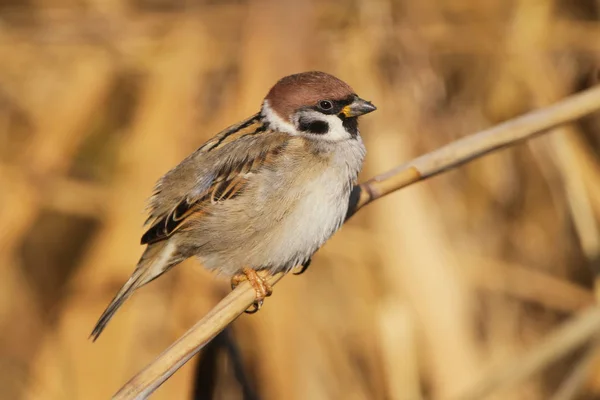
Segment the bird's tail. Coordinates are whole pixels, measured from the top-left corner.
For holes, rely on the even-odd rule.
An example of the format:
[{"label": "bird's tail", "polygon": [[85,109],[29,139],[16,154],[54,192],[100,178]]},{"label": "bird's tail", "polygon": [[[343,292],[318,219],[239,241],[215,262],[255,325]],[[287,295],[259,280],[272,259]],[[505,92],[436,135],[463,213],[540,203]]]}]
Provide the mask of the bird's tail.
[{"label": "bird's tail", "polygon": [[102,314],[95,326],[90,336],[94,342],[102,332],[109,321],[120,307],[133,293],[137,289],[155,279],[176,264],[183,260],[175,255],[175,248],[174,243],[166,241],[156,243],[148,246],[137,265],[135,270],[128,280],[119,291]]}]

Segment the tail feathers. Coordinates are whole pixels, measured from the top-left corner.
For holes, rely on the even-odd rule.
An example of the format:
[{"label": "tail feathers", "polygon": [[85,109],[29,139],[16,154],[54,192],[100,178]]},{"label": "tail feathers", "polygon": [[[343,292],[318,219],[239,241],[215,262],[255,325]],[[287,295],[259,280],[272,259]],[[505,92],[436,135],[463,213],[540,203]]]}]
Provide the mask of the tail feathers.
[{"label": "tail feathers", "polygon": [[155,279],[176,264],[183,260],[179,257],[173,257],[174,247],[172,243],[166,244],[162,242],[147,247],[132,275],[119,291],[102,314],[95,326],[90,336],[94,342],[102,332],[109,321],[120,307],[133,293],[137,289]]},{"label": "tail feathers", "polygon": [[109,321],[124,302],[130,297],[134,290],[141,286],[142,277],[141,270],[137,269],[113,299],[109,305],[102,314],[95,326],[90,336],[94,342],[102,332]]}]

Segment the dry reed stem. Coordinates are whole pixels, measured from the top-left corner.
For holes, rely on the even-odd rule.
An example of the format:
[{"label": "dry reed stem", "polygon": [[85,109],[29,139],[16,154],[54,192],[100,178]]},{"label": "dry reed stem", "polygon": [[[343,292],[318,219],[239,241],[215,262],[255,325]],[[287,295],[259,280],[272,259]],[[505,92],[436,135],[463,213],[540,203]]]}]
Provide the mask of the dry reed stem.
[{"label": "dry reed stem", "polygon": [[501,366],[492,367],[485,371],[472,387],[456,398],[462,400],[479,400],[498,390],[507,388],[527,378],[591,339],[600,329],[600,310],[596,307],[590,307],[556,330],[545,338],[535,347],[526,354],[517,356],[512,360]]},{"label": "dry reed stem", "polygon": [[578,398],[584,390],[585,382],[589,377],[593,370],[595,362],[600,354],[600,350],[597,346],[597,343],[593,343],[583,356],[581,358],[565,380],[560,385],[550,400],[572,400]]},{"label": "dry reed stem", "polygon": [[[476,300],[471,283],[455,272],[460,270],[458,259],[452,256],[454,249],[444,232],[444,222],[430,211],[437,206],[428,190],[417,188],[409,195],[393,199],[394,205],[376,207],[361,217],[363,228],[376,226],[381,235],[377,248],[387,250],[371,257],[377,260],[377,274],[369,268],[363,268],[372,278],[386,283],[377,293],[376,302],[384,306],[377,312],[370,311],[375,318],[385,318],[385,329],[381,328],[373,334],[382,344],[381,351],[375,354],[382,368],[383,384],[386,390],[379,398],[373,391],[364,398],[415,399],[423,398],[423,377],[428,383],[428,397],[443,396],[464,388],[480,368],[482,348],[472,329],[472,305]],[[395,120],[402,120],[402,130],[415,132],[420,125],[436,131],[430,123],[424,124],[424,106],[441,98],[445,85],[435,66],[435,55],[430,43],[422,36],[420,26],[443,21],[443,12],[434,0],[415,2],[405,9],[401,18],[403,34],[395,39],[394,6],[389,0],[377,0],[360,4],[360,30],[348,43],[351,47],[344,52],[352,55],[352,61],[345,61],[350,65],[361,65],[360,76],[378,76],[381,70],[379,59],[383,53],[395,60],[404,72],[388,85],[369,85],[368,89],[358,88],[358,93],[369,92],[371,97],[387,107],[371,123],[369,132],[377,132],[376,136],[364,135],[370,154],[378,155],[368,160],[368,176],[392,168],[401,160],[409,160],[416,156],[410,149],[426,135],[399,135]],[[388,47],[393,40],[397,40],[402,53],[391,54]],[[412,341],[407,330],[407,323],[414,327],[416,335]],[[366,229],[367,237],[373,233],[371,229]],[[412,92],[410,96],[401,96],[408,91]]]},{"label": "dry reed stem", "polygon": [[363,189],[360,194],[357,210],[368,203],[392,192],[421,180],[433,176],[491,152],[523,140],[556,126],[582,117],[598,109],[599,88],[596,87],[569,97],[548,107],[537,110],[497,125],[493,127],[455,141],[437,150],[417,158],[390,171],[375,177],[360,185]]},{"label": "dry reed stem", "polygon": [[532,268],[491,258],[478,256],[468,253],[460,253],[460,260],[464,260],[467,267],[467,274],[478,288],[502,293],[520,300],[535,303],[541,305],[546,309],[569,313],[577,312],[594,304],[594,296],[591,291],[574,283]]},{"label": "dry reed stem", "polygon": [[[478,289],[501,294],[525,302],[531,302],[539,305],[546,309],[571,314],[593,305],[595,300],[593,292],[578,284],[536,269],[526,264],[511,262],[477,254],[471,251],[461,251],[456,253],[458,258],[458,263],[462,268],[472,285]],[[332,258],[342,259],[347,257],[355,261],[359,265],[368,261],[370,254],[366,254],[357,248],[341,248],[341,240],[353,243],[370,241],[374,249],[382,248],[385,244],[380,233],[374,232],[367,232],[349,224],[344,229],[343,239],[334,239],[338,245],[333,248],[331,241],[328,250]]]},{"label": "dry reed stem", "polygon": [[[456,141],[358,185],[358,198],[350,211],[350,215],[371,202],[392,192],[460,165],[493,151],[524,140],[558,125],[575,120],[600,109],[600,87],[595,87],[566,98],[553,105],[524,115]],[[239,315],[254,302],[254,292],[247,283],[243,282],[185,334],[175,342],[155,360],[128,382],[115,394],[114,399],[142,399],[148,396]],[[574,321],[556,332],[528,355],[520,358],[516,368],[512,364],[505,370],[488,374],[460,399],[480,398],[491,389],[526,376],[586,340],[600,328],[600,310],[590,309],[582,314]],[[284,276],[280,273],[270,278],[270,283],[275,284]]]},{"label": "dry reed stem", "polygon": [[[139,374],[131,380],[115,395],[113,399],[122,399],[145,398],[210,341],[221,331],[247,309],[253,302],[255,298],[255,292],[247,282],[242,282],[220,302],[203,318],[167,349],[152,363]],[[268,278],[269,284],[274,285],[284,276],[282,272]]]}]

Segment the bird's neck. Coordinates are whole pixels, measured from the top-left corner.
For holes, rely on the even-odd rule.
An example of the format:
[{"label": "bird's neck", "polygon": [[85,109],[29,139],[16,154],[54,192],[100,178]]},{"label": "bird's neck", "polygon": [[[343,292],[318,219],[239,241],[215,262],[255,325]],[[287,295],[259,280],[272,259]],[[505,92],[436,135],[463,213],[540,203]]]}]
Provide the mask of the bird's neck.
[{"label": "bird's neck", "polygon": [[260,114],[265,122],[268,123],[271,129],[281,132],[284,132],[293,135],[298,135],[299,133],[293,124],[290,123],[281,117],[277,112],[273,110],[268,100],[265,99],[262,106]]}]

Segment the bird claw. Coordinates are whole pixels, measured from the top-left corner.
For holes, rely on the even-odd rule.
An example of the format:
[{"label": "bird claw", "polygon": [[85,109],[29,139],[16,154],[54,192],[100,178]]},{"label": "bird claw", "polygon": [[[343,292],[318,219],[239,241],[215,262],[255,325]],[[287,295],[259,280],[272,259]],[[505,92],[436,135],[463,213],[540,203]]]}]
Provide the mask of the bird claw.
[{"label": "bird claw", "polygon": [[253,314],[260,310],[263,304],[264,299],[272,294],[272,286],[267,282],[266,277],[261,276],[256,270],[247,267],[242,269],[242,273],[233,276],[231,280],[231,287],[233,291],[242,281],[247,280],[255,291],[256,296],[254,302],[251,307],[244,311],[249,314]]},{"label": "bird claw", "polygon": [[[256,294],[255,302],[244,312],[248,314],[253,314],[257,312],[261,309],[265,298],[271,296],[272,292],[272,287],[267,281],[265,276],[261,276],[258,271],[251,268],[245,267],[240,274],[234,275],[231,279],[231,289],[233,290],[243,281],[247,280],[254,289]],[[296,275],[300,275],[307,270],[311,263],[311,258],[303,263],[299,271],[292,274]],[[260,271],[265,275],[266,275],[266,271]]]},{"label": "bird claw", "polygon": [[257,312],[261,309],[263,303],[262,299],[261,301],[256,301],[247,309],[244,312],[248,314],[253,314]]},{"label": "bird claw", "polygon": [[303,263],[300,270],[297,272],[292,273],[295,275],[300,275],[302,274],[307,270],[311,263],[311,259],[309,259]]}]

